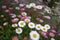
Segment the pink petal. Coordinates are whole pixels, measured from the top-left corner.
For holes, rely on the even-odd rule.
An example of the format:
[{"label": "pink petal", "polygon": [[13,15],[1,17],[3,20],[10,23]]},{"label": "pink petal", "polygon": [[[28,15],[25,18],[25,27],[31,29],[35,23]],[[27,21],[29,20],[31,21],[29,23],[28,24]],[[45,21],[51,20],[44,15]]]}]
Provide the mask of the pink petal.
[{"label": "pink petal", "polygon": [[13,36],[12,39],[13,40],[18,40],[18,37],[17,36]]},{"label": "pink petal", "polygon": [[18,3],[20,1],[16,0],[14,1]]},{"label": "pink petal", "polygon": [[49,16],[44,16],[44,18],[51,19],[51,17]]}]

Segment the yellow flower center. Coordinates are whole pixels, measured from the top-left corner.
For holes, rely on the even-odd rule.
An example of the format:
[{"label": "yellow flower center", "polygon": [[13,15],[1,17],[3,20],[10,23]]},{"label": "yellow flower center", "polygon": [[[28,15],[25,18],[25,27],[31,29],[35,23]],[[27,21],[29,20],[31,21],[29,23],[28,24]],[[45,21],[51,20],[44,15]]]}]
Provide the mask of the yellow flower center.
[{"label": "yellow flower center", "polygon": [[14,23],[14,27],[18,27],[15,25]]},{"label": "yellow flower center", "polygon": [[26,20],[26,22],[29,22],[29,20]]},{"label": "yellow flower center", "polygon": [[40,22],[43,22],[42,18],[41,20],[40,18]]},{"label": "yellow flower center", "polygon": [[48,26],[45,27],[48,28]]},{"label": "yellow flower center", "polygon": [[23,16],[26,16],[26,14],[23,14]]},{"label": "yellow flower center", "polygon": [[30,24],[30,26],[33,26],[33,24]]},{"label": "yellow flower center", "polygon": [[18,32],[20,32],[20,29],[18,29]]},{"label": "yellow flower center", "polygon": [[38,36],[35,34],[33,34],[33,37],[36,38]]},{"label": "yellow flower center", "polygon": [[14,37],[12,40],[16,40],[18,39]]},{"label": "yellow flower center", "polygon": [[40,26],[36,26],[39,28],[40,28]]},{"label": "yellow flower center", "polygon": [[38,8],[41,8],[39,5]]},{"label": "yellow flower center", "polygon": [[35,5],[34,3],[31,4],[33,8]]},{"label": "yellow flower center", "polygon": [[20,25],[23,25],[25,23],[21,22]]},{"label": "yellow flower center", "polygon": [[44,27],[43,30],[46,30]]}]

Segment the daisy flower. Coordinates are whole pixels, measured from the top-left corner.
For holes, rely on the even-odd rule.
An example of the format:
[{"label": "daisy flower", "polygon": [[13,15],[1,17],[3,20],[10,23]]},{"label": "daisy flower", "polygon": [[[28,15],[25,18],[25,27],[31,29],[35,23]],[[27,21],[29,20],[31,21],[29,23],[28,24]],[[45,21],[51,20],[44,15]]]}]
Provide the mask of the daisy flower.
[{"label": "daisy flower", "polygon": [[46,6],[47,7],[43,9],[48,13],[51,13],[51,9],[50,8]]},{"label": "daisy flower", "polygon": [[19,25],[15,24],[12,24],[12,27],[17,27]]},{"label": "daisy flower", "polygon": [[12,36],[12,40],[19,40],[17,36]]},{"label": "daisy flower", "polygon": [[17,3],[19,3],[19,0],[13,0]]},{"label": "daisy flower", "polygon": [[5,9],[8,7],[5,5],[3,5],[2,8]]},{"label": "daisy flower", "polygon": [[19,21],[19,19],[17,18],[15,18],[10,20],[12,21],[10,22],[15,23]]},{"label": "daisy flower", "polygon": [[35,24],[33,22],[29,22],[31,23],[28,23],[28,27],[31,28],[35,28]]},{"label": "daisy flower", "polygon": [[19,27],[23,27],[27,24],[23,21],[19,21],[18,23]]},{"label": "daisy flower", "polygon": [[0,15],[2,17],[4,17],[4,15]]},{"label": "daisy flower", "polygon": [[28,18],[24,20],[26,23],[30,22],[30,18],[29,20]]},{"label": "daisy flower", "polygon": [[45,21],[41,19],[40,18],[39,22],[42,23]]},{"label": "daisy flower", "polygon": [[34,27],[38,30],[40,30],[42,26],[41,24],[36,24],[36,27]]},{"label": "daisy flower", "polygon": [[50,16],[44,16],[44,18],[48,19],[52,19],[51,18]]},{"label": "daisy flower", "polygon": [[13,18],[17,17],[16,16],[16,14],[10,13],[9,15]]},{"label": "daisy flower", "polygon": [[30,5],[26,5],[26,8],[31,8],[31,6]]},{"label": "daisy flower", "polygon": [[47,24],[46,23],[44,27],[47,29],[50,29],[50,26]]},{"label": "daisy flower", "polygon": [[23,16],[27,16],[27,13],[26,12],[22,12],[21,15]]},{"label": "daisy flower", "polygon": [[30,3],[31,8],[32,7],[35,7],[37,5],[34,3]]},{"label": "daisy flower", "polygon": [[4,26],[8,25],[8,22],[4,22],[6,23],[3,23],[3,27]]},{"label": "daisy flower", "polygon": [[17,34],[21,34],[22,33],[22,29],[21,28],[17,28],[16,31]]},{"label": "daisy flower", "polygon": [[49,34],[49,37],[55,37],[55,33],[51,32],[49,32],[48,36]]},{"label": "daisy flower", "polygon": [[6,9],[5,12],[8,13],[11,11],[8,9]]},{"label": "daisy flower", "polygon": [[29,19],[31,19],[31,16],[28,16]]},{"label": "daisy flower", "polygon": [[36,31],[32,31],[31,30],[30,35],[31,40],[39,40],[40,36]]},{"label": "daisy flower", "polygon": [[45,32],[47,32],[47,29],[44,27],[42,27],[41,30]]},{"label": "daisy flower", "polygon": [[51,38],[51,40],[56,40],[53,38]]},{"label": "daisy flower", "polygon": [[26,5],[24,4],[19,4],[20,7],[24,7]]},{"label": "daisy flower", "polygon": [[36,8],[38,9],[42,9],[42,6],[41,5],[37,5]]},{"label": "daisy flower", "polygon": [[20,8],[19,7],[15,7],[15,9],[19,10]]}]

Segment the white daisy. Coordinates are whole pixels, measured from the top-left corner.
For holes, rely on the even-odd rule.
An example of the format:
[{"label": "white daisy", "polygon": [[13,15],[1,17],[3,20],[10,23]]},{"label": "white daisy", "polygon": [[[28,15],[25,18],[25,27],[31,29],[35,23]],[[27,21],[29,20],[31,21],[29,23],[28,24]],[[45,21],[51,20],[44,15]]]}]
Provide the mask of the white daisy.
[{"label": "white daisy", "polygon": [[28,16],[29,19],[31,19],[31,16]]},{"label": "white daisy", "polygon": [[42,6],[41,5],[37,5],[36,8],[38,9],[42,9]]},{"label": "white daisy", "polygon": [[17,27],[19,25],[15,24],[12,24],[12,27]]},{"label": "white daisy", "polygon": [[49,31],[44,27],[42,27],[41,30],[45,32]]},{"label": "white daisy", "polygon": [[20,8],[19,7],[15,7],[15,9],[19,10]]},{"label": "white daisy", "polygon": [[38,30],[40,30],[42,26],[41,24],[36,24],[36,27],[34,27]]},{"label": "white daisy", "polygon": [[31,28],[35,28],[35,24],[33,22],[29,22],[31,23],[28,23],[28,27]]},{"label": "white daisy", "polygon": [[27,18],[28,19],[23,20],[27,23],[31,21],[31,20]]},{"label": "white daisy", "polygon": [[4,22],[6,23],[3,23],[3,27],[4,26],[8,25],[8,22]]},{"label": "white daisy", "polygon": [[26,12],[22,12],[21,15],[23,16],[27,16],[27,13]]},{"label": "white daisy", "polygon": [[51,9],[50,8],[46,6],[47,7],[43,9],[48,13],[51,13]]},{"label": "white daisy", "polygon": [[33,31],[32,32],[31,30],[30,35],[31,40],[39,40],[40,36],[38,33],[39,32]]},{"label": "white daisy", "polygon": [[47,29],[50,29],[50,25],[46,24],[45,25],[44,27]]},{"label": "white daisy", "polygon": [[10,17],[14,18],[17,16],[15,14],[12,16]]},{"label": "white daisy", "polygon": [[26,8],[31,8],[31,6],[30,5],[26,5]]},{"label": "white daisy", "polygon": [[35,7],[37,5],[34,3],[30,3],[31,8],[32,7]]},{"label": "white daisy", "polygon": [[1,17],[4,17],[4,15],[1,15]]},{"label": "white daisy", "polygon": [[21,34],[22,33],[22,29],[20,28],[18,28],[15,30],[17,34]]},{"label": "white daisy", "polygon": [[53,38],[51,38],[51,40],[56,40]]},{"label": "white daisy", "polygon": [[18,23],[19,27],[23,27],[27,24],[23,21],[19,21]]}]

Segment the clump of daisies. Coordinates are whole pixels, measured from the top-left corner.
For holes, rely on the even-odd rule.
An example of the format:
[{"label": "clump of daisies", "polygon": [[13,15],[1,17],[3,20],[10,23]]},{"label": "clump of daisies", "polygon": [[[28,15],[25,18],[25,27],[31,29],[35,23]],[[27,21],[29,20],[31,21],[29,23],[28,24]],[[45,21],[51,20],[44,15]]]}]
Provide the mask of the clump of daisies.
[{"label": "clump of daisies", "polygon": [[[17,7],[15,8],[16,10],[20,11],[20,14],[19,15],[16,15],[18,18],[15,19],[15,21],[13,20],[15,23],[14,23],[12,25],[13,28],[16,28],[16,30],[15,30],[17,34],[23,34],[23,32],[28,32],[26,31],[27,30],[29,29],[30,30],[28,34],[29,34],[30,40],[39,40],[41,36],[40,35],[42,35],[43,37],[47,38],[47,34],[49,30],[51,29],[51,26],[48,24],[43,25],[41,23],[44,23],[44,20],[40,18],[40,16],[37,16],[37,15],[42,15],[42,17],[47,19],[50,20],[51,18],[50,16],[45,16],[44,13],[41,13],[38,10],[44,10],[44,12],[51,13],[51,10],[47,8],[47,6],[44,5],[40,5],[40,4],[37,5],[35,3],[30,3],[30,4],[19,4],[19,7]],[[30,11],[32,7],[32,11],[35,11],[36,13],[35,14],[38,14],[36,15],[37,16],[36,18],[34,18],[36,16],[32,15],[33,13],[31,13],[31,11]],[[35,20],[35,22],[34,21],[32,21],[33,18]],[[38,21],[38,23],[35,23],[36,21]],[[28,28],[24,31],[25,28]],[[14,16],[12,16],[14,18]],[[17,21],[16,23],[15,21]],[[50,34],[49,34],[51,36]],[[15,15],[15,14],[14,14]],[[31,15],[32,15],[32,16]],[[19,18],[19,19],[18,18]],[[52,33],[51,33],[52,34]],[[53,33],[54,34],[54,33]]]},{"label": "clump of daisies", "polygon": [[34,7],[32,8],[42,9],[44,7],[40,5],[36,5],[35,3],[29,3],[31,4],[27,4],[26,7],[27,8],[31,8]]},{"label": "clump of daisies", "polygon": [[[15,24],[12,24],[12,27],[17,29],[15,30],[17,34],[23,34],[24,31],[23,31],[26,26],[28,29],[27,30],[30,29],[30,32],[29,35],[31,40],[39,40],[40,39],[40,35],[39,32],[37,32],[38,31],[48,32],[49,29],[50,29],[50,25],[49,24],[45,24],[44,26],[42,24],[39,23],[38,25],[38,24],[31,21],[32,17],[29,18],[29,16],[28,17],[26,12],[21,12],[20,18],[21,20],[18,21],[17,24],[15,23]],[[34,31],[34,30],[37,30],[37,31]],[[34,29],[33,31],[32,29]],[[25,31],[26,31],[26,30]]]},{"label": "clump of daisies", "polygon": [[[56,33],[56,31],[55,28],[51,27],[51,25],[48,22],[44,24],[45,21],[44,19],[50,20],[51,18],[50,16],[47,16],[43,14],[48,13],[49,15],[51,12],[50,8],[44,5],[40,5],[40,4],[36,5],[35,3],[30,3],[30,4],[19,4],[19,7],[15,7],[16,10],[19,11],[19,14],[10,13],[11,11],[10,10],[13,10],[10,8],[10,10],[5,10],[6,13],[9,13],[9,15],[11,17],[11,23],[13,24],[11,25],[13,28],[17,28],[15,29],[16,34],[22,34],[25,33],[26,35],[29,35],[29,37],[31,40],[39,40],[41,36],[40,35],[42,35],[43,37],[48,38],[48,37],[54,37]],[[8,23],[3,23],[3,25],[7,25]],[[1,17],[5,17],[2,14]],[[4,10],[6,7],[4,7]],[[44,24],[43,26],[42,24]],[[27,32],[27,30],[29,31]],[[44,12],[46,12],[44,13]],[[43,18],[45,18],[43,19]],[[39,22],[37,23],[37,22]],[[3,7],[2,7],[3,8]],[[26,29],[26,30],[25,29]],[[25,30],[25,31],[24,31]]]}]

